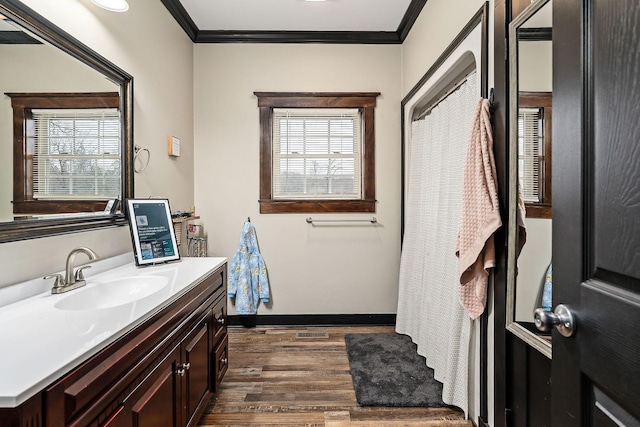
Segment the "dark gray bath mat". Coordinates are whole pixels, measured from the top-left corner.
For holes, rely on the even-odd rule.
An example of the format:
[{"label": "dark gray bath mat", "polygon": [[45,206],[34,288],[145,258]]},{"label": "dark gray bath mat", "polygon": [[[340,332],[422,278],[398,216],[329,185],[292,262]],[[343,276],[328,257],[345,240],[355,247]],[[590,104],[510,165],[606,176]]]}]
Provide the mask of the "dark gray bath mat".
[{"label": "dark gray bath mat", "polygon": [[434,379],[433,370],[426,366],[424,357],[417,354],[416,347],[409,336],[397,334],[346,334],[345,338],[351,373],[356,394],[357,401],[360,406],[428,407],[440,407],[447,406],[442,400],[442,384]]}]

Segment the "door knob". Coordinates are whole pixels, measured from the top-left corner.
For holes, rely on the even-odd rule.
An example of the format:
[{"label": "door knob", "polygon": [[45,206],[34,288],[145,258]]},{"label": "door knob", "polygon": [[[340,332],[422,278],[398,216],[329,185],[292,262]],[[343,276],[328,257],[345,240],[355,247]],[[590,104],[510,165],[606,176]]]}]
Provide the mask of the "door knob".
[{"label": "door knob", "polygon": [[534,312],[534,322],[539,331],[546,332],[550,331],[553,326],[565,337],[571,337],[575,332],[576,326],[575,321],[575,317],[569,308],[562,304],[558,304],[553,312],[542,308],[537,308]]}]

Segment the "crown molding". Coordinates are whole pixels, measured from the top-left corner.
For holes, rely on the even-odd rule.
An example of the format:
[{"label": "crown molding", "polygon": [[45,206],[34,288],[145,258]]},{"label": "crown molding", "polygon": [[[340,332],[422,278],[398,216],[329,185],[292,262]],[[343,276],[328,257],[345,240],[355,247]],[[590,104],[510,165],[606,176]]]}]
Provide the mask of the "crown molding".
[{"label": "crown molding", "polygon": [[318,43],[341,44],[396,44],[401,43],[396,32],[374,32],[352,31],[326,31],[322,32],[318,31],[200,31],[194,41],[196,43]]},{"label": "crown molding", "polygon": [[404,42],[410,31],[413,25],[417,19],[426,3],[427,3],[427,0],[412,0],[398,28],[397,33],[400,43]]},{"label": "crown molding", "polygon": [[177,22],[182,28],[191,40],[195,42],[197,36],[199,32],[199,29],[179,0],[160,0]]}]

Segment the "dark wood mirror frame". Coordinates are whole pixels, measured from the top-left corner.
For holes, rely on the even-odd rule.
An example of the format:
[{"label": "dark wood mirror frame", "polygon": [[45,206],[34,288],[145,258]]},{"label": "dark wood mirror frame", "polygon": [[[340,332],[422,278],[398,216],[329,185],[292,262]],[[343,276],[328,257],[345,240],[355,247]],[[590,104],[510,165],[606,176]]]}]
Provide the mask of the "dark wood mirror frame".
[{"label": "dark wood mirror frame", "polygon": [[[120,87],[120,109],[122,117],[122,199],[130,198],[134,196],[133,168],[133,77],[19,1],[15,0],[0,0],[0,13],[29,31],[104,75]],[[127,224],[123,213],[97,215],[52,219],[22,220],[0,223],[0,243],[44,237],[109,227],[122,226]]]}]

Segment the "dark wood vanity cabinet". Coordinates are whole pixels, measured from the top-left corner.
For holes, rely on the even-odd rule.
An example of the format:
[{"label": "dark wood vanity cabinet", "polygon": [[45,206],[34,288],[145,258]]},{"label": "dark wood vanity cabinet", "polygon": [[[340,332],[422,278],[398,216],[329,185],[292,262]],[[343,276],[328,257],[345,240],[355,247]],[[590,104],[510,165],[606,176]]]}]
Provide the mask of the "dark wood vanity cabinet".
[{"label": "dark wood vanity cabinet", "polygon": [[212,316],[210,311],[195,324],[193,328],[134,390],[101,426],[120,427],[176,427],[196,424],[199,416],[206,405],[211,391],[209,387],[213,363],[209,332]]},{"label": "dark wood vanity cabinet", "polygon": [[[183,427],[196,425],[212,393],[216,391],[226,371],[228,359],[227,342],[226,263],[180,298],[73,370],[25,404],[40,399],[42,403],[42,416],[17,417],[23,420],[13,425],[51,427],[55,426],[130,427]],[[34,418],[40,420],[33,425]]]}]

